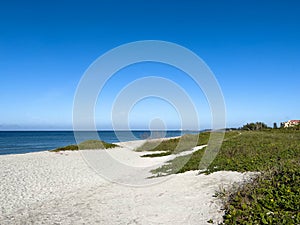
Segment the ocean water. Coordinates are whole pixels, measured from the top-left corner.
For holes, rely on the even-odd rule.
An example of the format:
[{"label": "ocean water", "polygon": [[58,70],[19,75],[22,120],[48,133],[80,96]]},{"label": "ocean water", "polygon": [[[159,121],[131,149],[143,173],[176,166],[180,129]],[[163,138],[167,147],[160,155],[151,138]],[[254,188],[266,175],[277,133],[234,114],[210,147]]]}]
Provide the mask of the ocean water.
[{"label": "ocean water", "polygon": [[[45,151],[72,144],[76,144],[76,142],[73,131],[0,131],[0,155],[9,154],[20,154],[32,152]],[[148,138],[173,137],[180,136],[186,134],[199,133],[195,131],[161,131],[151,132],[146,130],[140,131],[141,130],[137,131],[99,131],[97,132],[100,139],[106,142],[113,143],[122,141],[126,141],[139,140]],[[82,131],[80,132],[76,132],[76,137],[77,141],[81,142],[86,140],[95,139],[95,133],[87,131]]]}]

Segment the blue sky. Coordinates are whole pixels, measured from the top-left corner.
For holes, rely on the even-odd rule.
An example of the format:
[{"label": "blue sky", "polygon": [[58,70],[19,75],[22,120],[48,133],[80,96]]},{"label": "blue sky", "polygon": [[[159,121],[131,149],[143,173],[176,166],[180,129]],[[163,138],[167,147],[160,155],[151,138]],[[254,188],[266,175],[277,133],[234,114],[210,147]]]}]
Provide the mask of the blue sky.
[{"label": "blue sky", "polygon": [[[291,119],[300,119],[300,103],[298,99],[300,92],[300,1],[230,1],[180,1],[172,0],[157,1],[132,0],[126,1],[117,0],[93,1],[15,1],[0,2],[0,129],[64,129],[71,128],[73,98],[79,81],[90,64],[105,52],[122,44],[140,40],[161,40],[173,42],[192,50],[202,58],[214,73],[223,91],[227,110],[227,127],[237,127],[247,122],[263,121],[271,125],[275,122],[279,122]],[[110,127],[110,110],[115,96],[127,83],[144,76],[155,75],[168,78],[182,86],[191,97],[199,113],[201,128],[210,127],[210,114],[207,102],[203,94],[186,75],[175,69],[165,65],[147,63],[126,68],[114,76],[100,95],[96,107],[96,120],[100,128],[106,129]],[[179,116],[175,109],[168,102],[158,99],[146,99],[136,105],[129,114],[131,128],[146,128],[150,121],[158,117],[164,120],[168,128],[175,128],[179,126]]]}]

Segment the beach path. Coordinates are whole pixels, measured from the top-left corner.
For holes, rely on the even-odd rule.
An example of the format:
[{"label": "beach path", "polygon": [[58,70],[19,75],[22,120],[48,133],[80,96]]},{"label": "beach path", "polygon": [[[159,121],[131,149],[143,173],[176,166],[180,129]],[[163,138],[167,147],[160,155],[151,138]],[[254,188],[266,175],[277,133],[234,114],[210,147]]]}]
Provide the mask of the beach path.
[{"label": "beach path", "polygon": [[[1,179],[0,188],[0,224],[208,224],[207,220],[211,219],[216,223],[222,219],[221,201],[212,196],[222,187],[226,188],[232,186],[233,183],[242,181],[249,178],[251,174],[243,174],[236,172],[226,172],[222,171],[207,175],[198,175],[198,171],[192,171],[181,174],[171,175],[167,179],[153,178],[158,180],[151,185],[124,185],[105,179],[89,166],[81,151],[67,151],[58,153],[50,152],[42,152],[14,155],[0,155],[0,175]],[[120,160],[128,157],[127,164],[141,168],[144,162],[149,166],[161,163],[168,158],[159,159],[141,158],[140,153],[132,152],[133,148],[143,142],[124,143],[122,148],[116,148],[112,154]],[[142,169],[140,174],[128,174],[126,170],[120,177],[132,177],[131,182],[140,179],[145,180],[150,172]]]}]

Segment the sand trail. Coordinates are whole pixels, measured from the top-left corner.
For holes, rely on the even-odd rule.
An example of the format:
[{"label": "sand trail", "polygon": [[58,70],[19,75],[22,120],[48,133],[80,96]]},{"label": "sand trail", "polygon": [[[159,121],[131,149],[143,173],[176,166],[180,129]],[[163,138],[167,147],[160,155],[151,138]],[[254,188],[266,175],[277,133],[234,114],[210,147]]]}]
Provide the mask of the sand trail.
[{"label": "sand trail", "polygon": [[[120,173],[120,169],[116,170],[117,174],[113,177],[118,182],[111,182],[100,175],[86,161],[85,155],[80,151],[55,153],[51,152],[42,152],[17,155],[0,155],[0,200],[1,204],[0,213],[0,224],[208,224],[207,220],[212,219],[216,223],[222,219],[221,202],[213,196],[220,186],[228,188],[234,183],[249,179],[253,174],[249,173],[243,174],[236,172],[226,172],[222,171],[207,175],[198,175],[198,171],[192,171],[181,174],[171,175],[166,178],[153,178],[154,182],[145,182],[150,173],[148,168],[165,162],[169,157],[153,158],[140,158],[141,153],[133,152],[132,149],[143,143],[139,141],[122,144],[122,148],[110,150],[111,157],[125,163],[129,167],[137,168],[137,170],[125,170]],[[91,157],[97,151],[89,151]],[[120,185],[125,182],[130,185]]]}]

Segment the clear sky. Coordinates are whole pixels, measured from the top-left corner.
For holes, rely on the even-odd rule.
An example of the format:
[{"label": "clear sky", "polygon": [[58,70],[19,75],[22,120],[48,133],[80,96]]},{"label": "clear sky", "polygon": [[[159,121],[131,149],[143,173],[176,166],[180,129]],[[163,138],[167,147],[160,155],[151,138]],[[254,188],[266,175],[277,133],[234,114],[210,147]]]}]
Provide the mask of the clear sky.
[{"label": "clear sky", "polygon": [[[227,110],[227,127],[237,127],[247,122],[264,121],[270,125],[291,119],[300,119],[300,40],[300,1],[292,1],[220,0],[200,1],[153,0],[149,1],[142,0],[68,1],[11,1],[0,2],[0,129],[62,129],[71,128],[73,100],[77,85],[88,66],[101,55],[110,49],[129,42],[141,40],[161,40],[173,42],[192,50],[202,58],[214,73],[223,91]],[[115,96],[127,83],[144,76],[154,75],[165,77],[179,84],[191,96],[199,112],[201,128],[209,127],[210,115],[205,97],[183,73],[165,65],[146,63],[126,68],[112,78],[99,98],[96,108],[96,120],[100,128],[110,128],[110,109]],[[169,128],[179,127],[178,114],[171,105],[160,99],[146,99],[135,105],[129,115],[132,128],[145,128],[153,118],[162,118]]]}]

